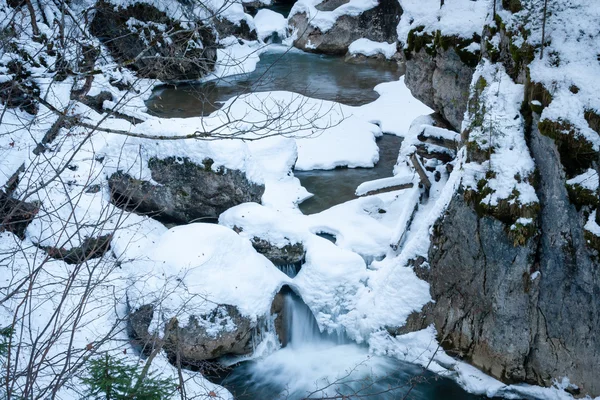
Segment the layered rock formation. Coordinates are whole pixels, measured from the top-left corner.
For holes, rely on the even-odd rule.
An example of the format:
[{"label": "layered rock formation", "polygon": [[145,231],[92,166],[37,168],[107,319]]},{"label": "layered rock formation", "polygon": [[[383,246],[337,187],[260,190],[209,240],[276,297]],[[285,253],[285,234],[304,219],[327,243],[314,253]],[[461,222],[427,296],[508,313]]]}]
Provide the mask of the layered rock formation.
[{"label": "layered rock formation", "polygon": [[[402,10],[397,0],[381,0],[377,6],[358,15],[354,13],[338,16],[331,28],[327,30],[323,30],[312,24],[311,17],[305,12],[299,12],[291,16],[288,23],[290,27],[297,30],[298,37],[294,42],[294,46],[306,51],[342,55],[346,54],[351,43],[360,38],[365,38],[377,42],[395,43],[397,39],[396,28],[402,14]],[[315,6],[317,10],[321,12],[334,11],[349,1],[327,0]]]},{"label": "layered rock formation", "polygon": [[[533,50],[525,43],[520,49],[513,45],[507,32],[500,32],[500,46],[485,56],[502,64],[514,80],[526,87],[521,114],[525,121],[525,139],[537,171],[532,181],[539,203],[532,211],[533,227],[517,238],[509,221],[517,219],[480,206],[469,195],[467,188],[461,186],[453,198],[445,214],[435,225],[427,264],[417,260],[415,270],[420,277],[430,283],[433,301],[419,313],[411,316],[402,331],[421,329],[433,323],[446,350],[464,359],[493,376],[509,383],[525,382],[549,387],[556,378],[567,377],[578,387],[575,391],[595,396],[600,394],[597,372],[600,368],[600,277],[598,248],[584,227],[598,203],[598,193],[575,191],[565,182],[589,169],[599,171],[600,155],[567,124],[540,120],[540,112],[553,100],[546,88],[529,80],[528,64],[532,59]],[[455,51],[456,46],[440,46],[440,35],[418,35],[418,40],[413,36],[406,53],[406,83],[414,95],[443,115],[456,129],[460,129],[469,96],[473,64]],[[483,160],[476,147],[467,147],[469,160]],[[468,129],[463,132],[464,146],[470,141]],[[484,39],[481,48],[492,48]]]},{"label": "layered rock formation", "polygon": [[147,214],[165,223],[183,224],[208,218],[214,219],[227,209],[246,202],[260,202],[265,187],[249,181],[243,172],[235,170],[228,170],[222,167],[215,171],[211,168],[212,160],[206,159],[203,165],[198,165],[187,159],[178,160],[172,157],[165,159],[150,159],[147,164],[152,173],[152,178],[158,185],[150,182],[136,179],[123,172],[117,172],[108,179],[112,201],[119,206],[138,213]]}]

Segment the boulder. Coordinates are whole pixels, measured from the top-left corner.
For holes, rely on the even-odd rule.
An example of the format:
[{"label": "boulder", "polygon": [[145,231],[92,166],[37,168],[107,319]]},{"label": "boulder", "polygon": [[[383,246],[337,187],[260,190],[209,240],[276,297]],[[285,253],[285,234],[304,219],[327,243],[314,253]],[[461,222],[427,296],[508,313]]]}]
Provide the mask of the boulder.
[{"label": "boulder", "polygon": [[464,63],[453,47],[447,49],[439,48],[432,55],[424,49],[411,53],[405,60],[405,82],[412,95],[443,116],[455,130],[460,131],[469,96],[469,90],[473,74],[474,68]]},{"label": "boulder", "polygon": [[[298,37],[294,42],[294,46],[306,51],[330,54],[345,55],[351,43],[360,38],[365,38],[373,41],[393,43],[397,41],[397,35],[396,30],[402,14],[402,9],[397,0],[381,0],[377,6],[358,15],[343,15],[337,18],[333,27],[324,32],[311,24],[311,18],[304,12],[294,14],[289,19],[288,23],[291,28],[297,30]],[[320,12],[332,11],[345,4],[347,0],[326,0],[315,7]]]},{"label": "boulder", "polygon": [[157,184],[137,179],[123,172],[116,172],[108,178],[112,202],[118,206],[138,213],[147,214],[164,223],[177,224],[184,224],[203,219],[214,219],[227,209],[246,202],[260,202],[265,186],[250,182],[242,171],[229,170],[222,167],[215,171],[211,168],[213,161],[205,158],[203,165],[196,164],[186,158],[180,159],[171,157],[164,159],[151,158],[147,163],[152,174],[152,178]]},{"label": "boulder", "polygon": [[263,255],[275,265],[288,265],[301,263],[304,259],[305,251],[303,244],[299,243],[288,244],[282,247],[278,247],[263,239],[254,236],[251,241],[254,248],[257,252]]},{"label": "boulder", "polygon": [[216,48],[215,37],[211,29],[205,26],[199,21],[190,21],[191,25],[195,24],[195,33],[191,34],[190,29],[182,26],[180,22],[169,17],[164,13],[148,3],[135,3],[125,8],[102,0],[96,3],[94,18],[90,26],[91,33],[100,39],[108,49],[115,61],[136,71],[140,77],[170,81],[200,79],[213,69],[216,58]]},{"label": "boulder", "polygon": [[[220,305],[208,314],[196,316],[192,315],[187,321],[177,321],[172,325],[167,325],[171,330],[168,335],[164,335],[167,339],[164,344],[164,348],[170,358],[174,359],[178,354],[182,363],[189,366],[199,366],[202,362],[212,360],[228,355],[244,355],[252,353],[252,344],[251,340],[256,323],[249,318],[242,316],[236,307],[228,305]],[[140,307],[129,314],[129,335],[136,344],[142,346],[143,351],[148,353],[159,339],[157,333],[148,331],[154,315],[154,306],[150,304]]]}]

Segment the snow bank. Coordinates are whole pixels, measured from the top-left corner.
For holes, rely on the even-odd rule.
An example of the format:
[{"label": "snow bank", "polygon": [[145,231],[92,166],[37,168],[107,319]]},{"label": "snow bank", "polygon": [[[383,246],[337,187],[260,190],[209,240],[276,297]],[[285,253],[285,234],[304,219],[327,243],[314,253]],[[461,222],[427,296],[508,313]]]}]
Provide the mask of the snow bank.
[{"label": "snow bank", "polygon": [[440,0],[399,0],[401,6],[404,11],[397,29],[398,40],[406,46],[408,39],[408,33],[415,28],[423,27],[423,32],[431,33],[439,30],[446,36],[457,36],[464,39],[471,39],[474,34],[481,35],[484,26],[492,21],[492,0],[458,0],[446,1],[440,9]]},{"label": "snow bank", "polygon": [[287,21],[283,15],[268,9],[260,9],[254,17],[254,21],[256,28],[257,35],[259,40],[263,41],[275,34],[281,39],[286,38],[288,29]]},{"label": "snow bank", "polygon": [[372,57],[381,54],[387,59],[391,59],[395,55],[397,51],[396,43],[376,42],[370,40],[365,38],[361,38],[351,43],[348,49],[348,52],[353,55],[357,55],[359,54],[364,55],[368,57]]},{"label": "snow bank", "polygon": [[288,17],[289,20],[296,14],[305,13],[310,25],[318,29],[324,33],[332,28],[338,18],[344,15],[357,16],[370,9],[374,8],[379,4],[377,0],[351,0],[332,11],[320,11],[315,6],[319,5],[324,0],[298,0],[295,3]]},{"label": "snow bank", "polygon": [[158,238],[152,247],[146,249],[146,256],[127,265],[127,269],[136,272],[133,276],[144,276],[144,279],[131,280],[127,295],[132,306],[138,307],[145,304],[160,304],[161,314],[165,319],[177,316],[184,324],[191,315],[204,315],[219,305],[226,304],[236,306],[242,314],[254,318],[265,315],[269,312],[274,295],[283,284],[288,282],[288,278],[263,256],[256,253],[249,240],[222,226],[211,224],[195,223],[170,229]]},{"label": "snow bank", "polygon": [[406,136],[413,121],[418,117],[424,114],[429,114],[434,111],[412,96],[411,92],[406,86],[403,76],[397,81],[379,84],[374,89],[381,96],[373,102],[360,107],[357,113],[367,120],[377,124],[381,128],[382,132],[399,136]]},{"label": "snow bank", "polygon": [[475,191],[482,190],[480,181],[486,182],[484,186],[489,192],[480,202],[489,206],[497,206],[500,200],[508,200],[523,205],[531,205],[539,201],[530,180],[533,176],[535,164],[530,154],[524,135],[524,122],[520,112],[524,91],[523,85],[515,84],[500,65],[492,65],[487,61],[478,66],[473,77],[471,101],[470,109],[475,111],[466,113],[463,123],[463,131],[468,129],[470,145],[480,154],[487,155],[488,160],[481,163],[471,162],[465,164],[464,186]]}]

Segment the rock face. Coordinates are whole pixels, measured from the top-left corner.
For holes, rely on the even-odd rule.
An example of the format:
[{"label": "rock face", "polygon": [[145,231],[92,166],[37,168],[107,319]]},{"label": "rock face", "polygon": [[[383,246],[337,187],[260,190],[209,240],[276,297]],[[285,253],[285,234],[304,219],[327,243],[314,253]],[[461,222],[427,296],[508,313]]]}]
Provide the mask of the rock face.
[{"label": "rock face", "polygon": [[165,159],[150,159],[147,164],[152,173],[152,178],[159,186],[146,181],[138,180],[122,172],[115,173],[108,180],[113,203],[128,210],[149,215],[165,223],[184,224],[199,219],[216,218],[227,209],[245,202],[260,202],[265,186],[250,182],[242,171],[221,168],[217,171],[211,170],[212,160],[206,159],[203,165],[198,165],[187,159],[176,159],[172,157]]},{"label": "rock face", "polygon": [[266,240],[254,236],[251,240],[253,246],[257,252],[263,255],[273,263],[277,265],[288,265],[300,263],[304,260],[305,251],[304,246],[300,243],[289,244],[282,247],[278,247],[273,245]]},{"label": "rock face", "polygon": [[411,52],[410,56],[406,57],[405,65],[406,71],[405,81],[413,96],[438,112],[450,123],[455,130],[460,131],[469,96],[469,89],[474,69],[463,62],[453,47],[449,47],[444,50],[441,46],[432,54],[424,49]]},{"label": "rock face", "polygon": [[[242,316],[235,307],[228,305],[221,305],[207,315],[191,316],[188,321],[178,321],[173,325],[165,343],[164,348],[170,358],[174,359],[178,354],[182,363],[191,366],[199,366],[203,361],[212,360],[227,355],[244,355],[252,352],[251,342],[253,330],[255,326],[249,318]],[[151,305],[144,305],[130,314],[129,321],[129,333],[132,338],[147,351],[152,348],[153,342],[157,341],[155,333],[148,332],[155,308]]]},{"label": "rock face", "polygon": [[457,193],[451,202],[445,216],[436,224],[429,253],[430,268],[416,267],[417,274],[431,284],[431,294],[435,302],[427,305],[421,313],[412,315],[405,329],[416,330],[434,322],[444,347],[492,375],[506,382],[526,382],[547,386],[551,385],[553,379],[566,376],[586,394],[600,396],[600,381],[596,378],[600,367],[600,337],[596,334],[600,329],[600,273],[597,251],[586,244],[583,227],[588,216],[570,203],[565,183],[565,175],[555,142],[539,133],[534,117],[529,145],[539,172],[539,181],[536,188],[541,208],[538,217],[540,234],[529,239],[523,246],[515,246],[507,233],[507,226],[491,216],[478,215],[465,200],[462,193]]},{"label": "rock face", "polygon": [[[288,21],[290,28],[297,29],[298,37],[294,42],[294,46],[306,51],[340,55],[345,55],[350,44],[359,38],[366,38],[378,42],[384,42],[393,43],[397,41],[396,29],[402,14],[402,9],[397,0],[380,0],[379,5],[356,16],[344,15],[339,17],[332,28],[324,32],[310,25],[310,20],[306,13],[299,13],[292,16]],[[348,2],[347,1],[327,0],[317,6],[318,11],[331,11]]]},{"label": "rock face", "polygon": [[116,6],[108,2],[100,1],[96,3],[95,15],[89,30],[104,43],[115,60],[137,71],[140,77],[160,79],[164,81],[197,79],[202,77],[213,69],[216,58],[216,49],[215,38],[211,30],[203,26],[201,22],[196,22],[197,28],[196,33],[191,34],[190,30],[149,4],[136,3],[126,8]]}]

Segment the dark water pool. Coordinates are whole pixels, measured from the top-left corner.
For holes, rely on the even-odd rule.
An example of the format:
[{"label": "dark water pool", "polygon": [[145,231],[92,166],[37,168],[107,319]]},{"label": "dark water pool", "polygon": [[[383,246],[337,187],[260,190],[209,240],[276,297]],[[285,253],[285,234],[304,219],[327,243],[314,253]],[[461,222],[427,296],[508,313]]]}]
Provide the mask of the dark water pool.
[{"label": "dark water pool", "polygon": [[302,184],[307,190],[315,195],[301,203],[299,207],[304,214],[312,214],[320,212],[333,206],[356,198],[355,193],[357,186],[364,182],[392,176],[393,168],[397,160],[402,138],[391,135],[384,135],[377,140],[380,159],[374,168],[353,168],[329,170],[295,171],[294,175],[299,178]]},{"label": "dark water pool", "polygon": [[307,53],[296,50],[287,51],[282,46],[263,53],[255,71],[245,74],[202,83],[160,86],[156,88],[146,104],[150,113],[164,117],[187,117],[207,115],[218,109],[224,101],[238,95],[250,92],[284,90],[298,93],[315,98],[334,101],[349,105],[362,105],[373,101],[379,96],[373,89],[377,84],[399,79],[401,74],[395,63],[352,64],[344,62],[342,57],[329,56]]}]

